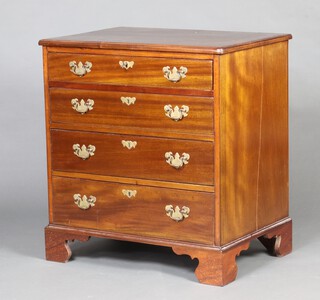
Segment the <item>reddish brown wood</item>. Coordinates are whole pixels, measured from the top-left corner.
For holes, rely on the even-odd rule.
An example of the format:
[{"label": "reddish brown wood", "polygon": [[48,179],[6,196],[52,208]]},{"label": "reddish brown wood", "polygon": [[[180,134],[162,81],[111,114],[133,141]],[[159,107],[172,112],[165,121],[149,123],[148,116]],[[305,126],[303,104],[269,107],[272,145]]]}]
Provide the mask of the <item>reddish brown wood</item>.
[{"label": "reddish brown wood", "polygon": [[70,258],[72,254],[71,250],[67,242],[77,240],[84,242],[86,241],[91,237],[80,234],[69,234],[63,231],[53,229],[48,226],[45,229],[45,239],[46,259],[51,261],[60,262],[67,262]]},{"label": "reddish brown wood", "polygon": [[105,91],[113,91],[124,92],[141,93],[175,95],[195,96],[204,97],[213,97],[215,91],[211,90],[206,90],[186,89],[175,87],[174,89],[169,87],[167,88],[162,87],[162,88],[146,86],[121,85],[108,84],[88,83],[68,82],[60,81],[50,81],[47,86],[54,88],[80,89],[90,90]]},{"label": "reddish brown wood", "polygon": [[249,233],[288,216],[288,138],[287,115],[288,108],[287,93],[287,42],[280,43],[229,54],[220,57],[220,97],[214,101],[220,104],[220,113],[217,117],[220,127],[220,192],[221,214],[221,245],[228,243]]},{"label": "reddish brown wood", "polygon": [[262,94],[261,127],[261,147],[259,163],[260,170],[258,180],[257,220],[257,227],[260,228],[288,216],[289,212],[289,165],[288,118],[288,47],[287,42],[276,44],[263,47],[263,80],[264,84]]},{"label": "reddish brown wood", "polygon": [[[169,131],[162,127],[152,129],[133,127],[128,128],[128,127],[104,125],[97,126],[93,124],[87,124],[65,123],[52,123],[50,127],[53,129],[57,129],[75,131],[82,131],[102,133],[111,133],[122,135],[126,135],[145,136],[152,137],[156,136],[160,138],[166,138],[181,139],[181,134],[177,131]],[[192,131],[192,129],[187,129],[188,131],[183,134],[183,139],[188,140],[206,141],[213,142],[216,140],[213,134],[199,134],[199,130]]]},{"label": "reddish brown wood", "polygon": [[220,114],[219,118],[220,126],[220,188],[221,222],[221,244],[223,245],[229,242],[253,231],[256,229],[257,182],[260,138],[260,120],[262,80],[262,63],[261,59],[262,47],[229,54],[220,57]]},{"label": "reddish brown wood", "polygon": [[154,180],[132,178],[111,176],[91,174],[70,172],[56,171],[52,171],[52,175],[55,176],[71,178],[86,179],[98,181],[102,181],[120,183],[124,184],[137,185],[166,188],[171,188],[175,189],[184,190],[208,192],[215,192],[215,186],[209,186],[193,184],[189,184],[177,182],[173,182]]},{"label": "reddish brown wood", "polygon": [[[73,131],[51,130],[52,148],[52,169],[58,171],[79,172],[102,175],[108,175],[147,179],[151,179],[208,185],[213,185],[213,143],[211,142],[180,140],[155,138],[139,136],[91,133],[87,132]],[[179,153],[188,153],[190,156],[189,162],[180,169],[175,169],[166,162],[165,155],[166,152]],[[87,145],[94,145],[96,148],[94,155],[87,160],[83,160],[75,155],[73,149],[73,144]],[[137,141],[137,146],[133,149],[128,149],[122,146],[122,140]]]},{"label": "reddish brown wood", "polygon": [[282,225],[271,230],[266,234],[260,237],[259,238],[260,242],[264,245],[270,254],[277,256],[284,256],[292,252],[292,222],[290,219],[290,221]]},{"label": "reddish brown wood", "polygon": [[46,144],[47,166],[47,174],[48,196],[48,200],[49,206],[48,204],[49,212],[48,211],[49,218],[49,222],[52,222],[52,182],[51,151],[50,128],[50,99],[48,83],[48,73],[47,56],[48,52],[46,47],[43,47],[43,67],[44,89],[45,111],[45,117],[46,139]]},{"label": "reddish brown wood", "polygon": [[[51,113],[51,122],[56,123],[83,125],[84,131],[88,125],[96,128],[100,125],[108,125],[109,131],[118,129],[113,126],[122,127],[126,127],[125,130],[141,130],[146,133],[150,130],[165,131],[171,134],[175,132],[177,138],[185,137],[185,133],[213,135],[213,99],[209,98],[152,94],[148,94],[128,92],[105,92],[88,90],[58,89],[50,89]],[[175,121],[167,117],[164,110],[164,105],[178,106],[180,109],[184,104],[189,107],[188,115],[181,120]],[[83,114],[76,111],[72,108],[71,100],[75,98],[81,100],[94,99],[94,104],[93,109]],[[121,97],[135,97],[135,104],[127,105],[121,102]]]},{"label": "reddish brown wood", "polygon": [[[212,60],[190,60],[180,59],[135,57],[134,54],[126,56],[116,56],[96,55],[82,54],[48,53],[49,81],[59,81],[81,83],[107,84],[137,86],[161,87],[175,89],[175,88],[186,89],[212,90]],[[179,68],[182,66],[188,69],[186,77],[177,82],[172,82],[166,79],[162,70],[166,66]],[[70,70],[69,61],[84,62],[88,61],[92,63],[91,72],[81,77],[73,74]],[[134,61],[134,67],[127,70],[121,68],[118,61]]]},{"label": "reddish brown wood", "polygon": [[[212,60],[213,56],[212,54],[197,53],[175,52],[152,51],[144,49],[145,50],[134,51],[135,56],[148,57],[168,58],[173,59],[185,59],[206,60]],[[132,50],[118,49],[103,49],[85,48],[75,47],[77,48],[57,47],[48,47],[48,52],[57,53],[71,53],[86,54],[109,55],[124,56],[128,56],[132,55]]]},{"label": "reddish brown wood", "polygon": [[[85,241],[91,236],[102,238],[130,241],[169,247],[173,248],[174,252],[179,255],[188,255],[199,260],[199,264],[195,272],[197,277],[201,283],[223,286],[231,282],[236,278],[237,272],[236,258],[240,253],[248,248],[251,240],[264,236],[266,240],[275,235],[281,234],[284,238],[283,242],[290,241],[291,225],[291,218],[277,223],[270,225],[243,238],[233,242],[223,247],[213,246],[207,246],[195,243],[191,243],[158,237],[157,238],[131,234],[123,233],[116,231],[97,230],[93,229],[68,226],[55,225],[51,224],[45,228],[48,233],[46,239],[50,238],[47,244],[52,246],[46,251],[53,259],[47,258],[50,260],[66,262],[71,254],[69,247],[66,242],[75,239]],[[287,246],[291,244],[287,242],[285,248],[282,243],[278,251],[283,255],[290,252],[291,248]]]},{"label": "reddish brown wood", "polygon": [[239,244],[230,249],[223,251],[196,249],[185,247],[174,246],[172,248],[175,253],[179,255],[186,254],[192,258],[196,258],[200,261],[195,271],[196,276],[200,283],[210,284],[212,285],[223,286],[235,280],[237,273],[236,256],[240,255],[240,252],[249,248],[250,242],[246,241]]},{"label": "reddish brown wood", "polygon": [[[153,187],[92,181],[81,179],[73,179],[53,177],[53,223],[57,224],[83,228],[88,228],[147,236],[162,238],[173,240],[195,242],[205,244],[213,245],[213,213],[214,195],[210,193],[186,191],[174,189],[153,188]],[[166,215],[165,207],[168,205],[179,206],[181,209],[184,205],[190,208],[190,212],[189,217],[181,221],[176,222]],[[92,195],[97,198],[95,205],[87,210],[80,209],[74,202],[73,195],[78,194],[89,196]],[[123,195],[122,190],[136,190],[136,196],[129,198]]]},{"label": "reddish brown wood", "polygon": [[152,51],[180,52],[205,53],[222,54],[230,52],[237,51],[291,39],[292,35],[286,34],[262,33],[234,32],[201,30],[194,30],[143,28],[116,27],[108,29],[75,35],[43,40],[39,41],[39,45],[48,46],[72,47],[105,49],[144,50],[147,48]]},{"label": "reddish brown wood", "polygon": [[[292,245],[292,227],[288,212],[288,145],[287,42],[291,35],[229,32],[115,28],[108,30],[68,37],[39,41],[44,47],[44,65],[49,192],[49,225],[46,230],[47,259],[66,262],[71,254],[67,240],[86,240],[91,236],[131,241],[171,247],[179,254],[187,254],[200,260],[196,273],[200,282],[222,286],[235,279],[237,271],[235,257],[248,247],[251,240],[259,238],[269,251],[278,256],[290,253]],[[190,106],[189,116],[178,123],[164,117],[163,108],[166,104]],[[190,153],[189,164],[177,170],[166,164],[164,152]],[[162,67],[188,66],[187,77],[176,83],[169,82],[163,76]],[[95,109],[84,115],[77,114],[71,107],[70,99],[75,98],[94,98]],[[190,207],[189,217],[179,222],[172,221],[165,213],[165,205]],[[93,62],[93,71],[80,78],[70,72],[69,65],[70,60]],[[74,156],[72,144],[96,145],[95,155],[86,161]],[[83,211],[74,202],[73,195],[94,195],[97,200],[95,206]],[[135,106],[122,106],[119,96],[133,96],[137,98]],[[126,71],[120,68],[118,60],[135,60],[134,68]],[[136,148],[130,150],[123,147],[122,140],[138,141]],[[126,198],[121,189],[137,190],[136,197]]]}]

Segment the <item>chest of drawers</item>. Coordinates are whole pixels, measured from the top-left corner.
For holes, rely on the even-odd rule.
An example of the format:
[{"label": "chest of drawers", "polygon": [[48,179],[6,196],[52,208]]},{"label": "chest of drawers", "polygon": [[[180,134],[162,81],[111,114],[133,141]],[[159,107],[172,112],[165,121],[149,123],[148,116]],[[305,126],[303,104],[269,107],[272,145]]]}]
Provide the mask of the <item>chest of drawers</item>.
[{"label": "chest of drawers", "polygon": [[46,259],[66,263],[72,254],[67,241],[87,241],[91,236],[145,243],[169,247],[177,254],[186,254],[200,261],[195,273],[200,282],[215,285],[224,285],[234,280],[237,273],[236,256],[248,248],[251,240],[258,238],[270,253],[281,256],[291,252],[292,236],[292,223],[288,211],[288,42],[291,35],[229,32],[132,28],[114,28],[66,37],[40,40],[43,49],[45,94],[48,172],[49,225],[45,229]]}]

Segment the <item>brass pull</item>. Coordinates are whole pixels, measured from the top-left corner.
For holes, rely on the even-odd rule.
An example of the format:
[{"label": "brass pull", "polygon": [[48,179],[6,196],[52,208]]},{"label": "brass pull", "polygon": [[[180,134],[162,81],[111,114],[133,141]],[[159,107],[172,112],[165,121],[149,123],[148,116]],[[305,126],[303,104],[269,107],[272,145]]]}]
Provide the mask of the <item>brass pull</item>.
[{"label": "brass pull", "polygon": [[180,210],[179,206],[177,206],[174,208],[173,209],[173,205],[166,205],[165,207],[166,215],[170,217],[173,220],[177,222],[184,220],[184,219],[189,217],[190,209],[189,207],[183,206]]},{"label": "brass pull", "polygon": [[174,156],[172,152],[166,152],[165,154],[166,162],[171,166],[177,169],[181,168],[182,167],[187,164],[188,164],[188,160],[190,159],[190,155],[187,153],[182,153],[181,158],[179,154],[180,153],[175,153],[175,155]]},{"label": "brass pull", "polygon": [[125,104],[128,105],[128,106],[135,103],[136,99],[135,97],[121,97],[120,99],[124,105]]},{"label": "brass pull", "polygon": [[137,143],[136,141],[130,141],[123,140],[121,141],[123,146],[124,147],[130,150],[131,149],[136,147]]},{"label": "brass pull", "polygon": [[81,194],[73,194],[74,202],[80,209],[85,210],[89,209],[91,207],[95,206],[96,199],[97,198],[91,195],[90,194],[89,198],[85,195],[84,194],[81,198]]},{"label": "brass pull", "polygon": [[181,79],[186,77],[186,74],[188,70],[186,67],[181,66],[179,70],[175,67],[173,67],[172,71],[171,68],[169,66],[165,66],[167,67],[163,67],[163,69],[164,77],[168,80],[175,83],[180,81]]},{"label": "brass pull", "polygon": [[136,196],[137,192],[136,190],[130,190],[122,189],[122,191],[123,195],[129,198],[134,197]]},{"label": "brass pull", "polygon": [[120,67],[126,70],[130,69],[128,68],[133,68],[134,64],[134,61],[119,61],[119,65],[122,66]]},{"label": "brass pull", "polygon": [[70,61],[69,63],[70,71],[74,74],[80,77],[82,77],[88,73],[91,72],[92,63],[87,61],[84,64],[80,61],[77,65],[76,61]]},{"label": "brass pull", "polygon": [[83,114],[93,109],[94,101],[95,100],[89,99],[88,98],[86,102],[84,99],[79,100],[81,101],[79,102],[80,101],[76,98],[75,98],[71,100],[72,108],[78,112],[82,114]]},{"label": "brass pull", "polygon": [[90,145],[87,147],[84,145],[80,146],[79,144],[74,144],[73,146],[74,154],[78,157],[83,159],[84,160],[88,159],[89,157],[93,156],[96,149],[96,147],[92,145]]},{"label": "brass pull", "polygon": [[183,118],[188,116],[189,108],[188,106],[184,105],[180,106],[182,107],[180,108],[177,106],[174,107],[174,110],[170,104],[164,106],[165,115],[169,118],[175,121],[178,121],[183,119]]}]

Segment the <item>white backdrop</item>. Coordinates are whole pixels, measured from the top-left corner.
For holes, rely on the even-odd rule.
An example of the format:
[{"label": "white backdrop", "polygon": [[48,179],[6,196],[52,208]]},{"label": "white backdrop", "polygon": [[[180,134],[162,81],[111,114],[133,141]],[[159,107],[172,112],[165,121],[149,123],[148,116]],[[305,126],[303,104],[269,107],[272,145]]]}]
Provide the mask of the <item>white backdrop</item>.
[{"label": "white backdrop", "polygon": [[[78,33],[118,26],[127,26],[244,31],[288,33],[294,34],[290,43],[289,71],[290,77],[290,157],[291,213],[295,226],[295,248],[303,250],[306,245],[314,243],[316,235],[319,243],[319,226],[320,162],[319,146],[320,108],[320,5],[319,0],[242,0],[215,0],[201,1],[187,0],[135,1],[115,0],[111,1],[101,0],[80,1],[70,0],[59,1],[39,0],[20,1],[16,0],[0,0],[0,90],[1,94],[0,117],[0,190],[2,196],[0,200],[0,249],[7,249],[8,253],[16,247],[26,247],[20,253],[28,252],[31,257],[35,255],[42,259],[43,251],[31,245],[28,239],[35,241],[40,240],[38,244],[42,247],[42,229],[47,223],[45,139],[41,48],[37,44],[39,39]],[[25,230],[24,238],[19,236],[20,242],[14,238],[16,231],[9,232],[11,227],[21,233]],[[6,291],[1,285],[7,284],[6,278],[0,274],[0,293]],[[319,262],[319,258],[314,257],[313,263]]]}]

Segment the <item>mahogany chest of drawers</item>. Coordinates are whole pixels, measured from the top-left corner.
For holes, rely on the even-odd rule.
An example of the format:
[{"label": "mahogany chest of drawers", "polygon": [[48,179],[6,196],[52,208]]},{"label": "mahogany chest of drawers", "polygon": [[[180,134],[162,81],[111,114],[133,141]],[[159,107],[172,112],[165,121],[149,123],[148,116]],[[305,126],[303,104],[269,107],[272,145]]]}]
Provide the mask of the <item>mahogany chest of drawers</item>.
[{"label": "mahogany chest of drawers", "polygon": [[169,247],[177,254],[186,254],[200,261],[195,274],[201,283],[224,285],[235,279],[237,271],[236,256],[248,248],[251,240],[258,238],[270,253],[281,256],[291,252],[292,236],[292,223],[288,213],[288,41],[291,35],[253,33],[134,28],[114,28],[89,33],[39,41],[43,48],[48,166],[49,224],[45,229],[46,245],[46,259],[66,263],[72,254],[67,241],[78,240],[85,241],[91,236],[145,243]]}]

